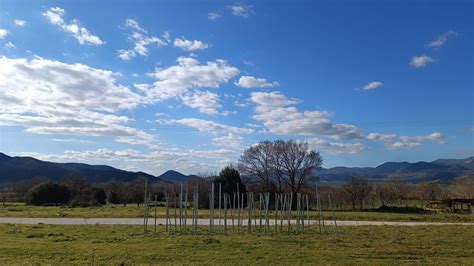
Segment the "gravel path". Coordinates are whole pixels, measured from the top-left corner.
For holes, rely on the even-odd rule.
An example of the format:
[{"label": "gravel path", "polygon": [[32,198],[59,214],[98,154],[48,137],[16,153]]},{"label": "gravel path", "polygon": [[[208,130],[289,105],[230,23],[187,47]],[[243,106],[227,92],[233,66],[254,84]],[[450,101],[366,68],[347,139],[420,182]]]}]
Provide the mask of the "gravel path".
[{"label": "gravel path", "polygon": [[[31,218],[9,217],[0,217],[0,224],[44,224],[67,225],[95,225],[99,224],[106,225],[143,225],[143,218]],[[474,226],[474,223],[459,223],[437,222],[405,222],[383,221],[342,221],[337,220],[337,226],[382,226],[386,225],[391,226],[409,226],[442,225],[459,225]],[[201,225],[209,225],[209,219],[199,219],[198,222]],[[157,224],[165,224],[165,218],[157,218]],[[326,225],[334,225],[334,221],[328,220],[324,221]],[[192,225],[192,219],[187,219],[187,225]],[[150,218],[148,222],[150,224],[154,224],[154,219]],[[232,220],[228,219],[227,223],[230,227],[232,224]],[[217,226],[219,222],[216,218],[213,225]],[[270,225],[274,225],[274,219],[270,220]],[[297,220],[292,220],[290,223],[295,224]],[[314,220],[310,222],[314,224],[318,222]],[[244,225],[247,225],[247,220],[244,220]],[[171,222],[174,223],[174,217]],[[258,220],[256,224],[260,224]],[[222,219],[222,226],[224,223]]]}]

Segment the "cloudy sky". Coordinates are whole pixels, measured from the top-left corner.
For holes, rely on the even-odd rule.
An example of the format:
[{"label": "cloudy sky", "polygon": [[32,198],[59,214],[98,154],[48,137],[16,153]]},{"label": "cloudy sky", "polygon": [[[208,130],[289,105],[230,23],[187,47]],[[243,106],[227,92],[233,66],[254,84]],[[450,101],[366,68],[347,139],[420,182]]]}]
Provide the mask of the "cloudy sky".
[{"label": "cloudy sky", "polygon": [[387,161],[415,161],[442,158],[461,158],[474,155],[473,1],[259,1],[12,1],[0,0],[0,151],[10,155],[28,155],[51,161],[73,161],[110,165],[121,168],[159,174],[169,169],[192,173],[216,170],[237,159],[245,148],[261,140],[282,138],[304,140],[323,154],[325,166],[374,166]]}]

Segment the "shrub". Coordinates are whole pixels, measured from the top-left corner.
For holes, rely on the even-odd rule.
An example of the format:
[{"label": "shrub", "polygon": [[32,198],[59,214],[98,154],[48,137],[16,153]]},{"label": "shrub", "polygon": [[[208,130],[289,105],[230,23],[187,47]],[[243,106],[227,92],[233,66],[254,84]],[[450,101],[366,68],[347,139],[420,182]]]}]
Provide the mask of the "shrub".
[{"label": "shrub", "polygon": [[45,182],[37,185],[33,187],[28,191],[26,201],[27,204],[36,205],[50,205],[67,204],[70,199],[70,191],[65,185],[59,184],[52,182]]},{"label": "shrub", "polygon": [[92,190],[93,194],[93,198],[96,203],[97,204],[101,205],[105,205],[106,203],[107,196],[105,190],[102,188],[93,188]]}]

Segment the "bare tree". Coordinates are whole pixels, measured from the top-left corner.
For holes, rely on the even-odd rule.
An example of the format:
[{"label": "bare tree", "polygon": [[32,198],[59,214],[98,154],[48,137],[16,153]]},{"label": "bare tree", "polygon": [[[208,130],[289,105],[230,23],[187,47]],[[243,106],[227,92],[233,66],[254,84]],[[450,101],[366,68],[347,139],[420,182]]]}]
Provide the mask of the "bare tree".
[{"label": "bare tree", "polygon": [[314,150],[309,150],[308,143],[306,142],[298,142],[294,140],[282,141],[284,140],[277,140],[274,144],[273,171],[274,169],[276,175],[282,182],[288,186],[290,191],[294,194],[297,194],[300,190],[315,173],[322,165],[322,158],[318,152]]},{"label": "bare tree", "polygon": [[343,187],[345,197],[351,204],[353,209],[357,209],[358,205],[361,210],[364,206],[364,201],[370,193],[372,189],[370,184],[367,179],[362,178],[358,177],[352,177]]},{"label": "bare tree", "polygon": [[387,206],[395,201],[396,197],[394,190],[392,187],[390,182],[383,182],[379,183],[375,183],[373,186],[373,189],[376,196],[379,200],[380,202],[383,206]]},{"label": "bare tree", "polygon": [[238,168],[240,172],[244,175],[258,178],[260,182],[263,186],[263,191],[271,191],[272,184],[271,175],[272,166],[273,144],[271,141],[261,141],[256,145],[249,147],[241,156],[239,160]]}]

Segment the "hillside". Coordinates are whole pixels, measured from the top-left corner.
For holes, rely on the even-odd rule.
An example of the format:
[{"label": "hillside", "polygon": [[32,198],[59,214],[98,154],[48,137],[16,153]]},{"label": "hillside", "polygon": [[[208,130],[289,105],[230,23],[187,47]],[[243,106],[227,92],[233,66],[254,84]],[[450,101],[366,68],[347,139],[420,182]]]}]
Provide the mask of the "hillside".
[{"label": "hillside", "polygon": [[320,170],[320,175],[322,182],[336,184],[344,182],[353,176],[367,178],[374,181],[379,181],[393,179],[397,179],[402,181],[411,183],[430,182],[440,182],[447,183],[451,182],[456,178],[461,176],[470,175],[474,176],[474,157],[470,157],[465,159],[440,159],[430,162],[417,162],[413,163],[405,162],[387,162],[375,167],[366,167],[362,168],[356,167],[337,167]]},{"label": "hillside", "polygon": [[128,181],[133,180],[139,177],[146,177],[152,180],[160,180],[158,178],[143,172],[134,172],[126,171],[103,165],[93,165],[78,163],[56,163],[43,161],[30,157],[11,157],[0,152],[0,183],[9,183],[29,179],[35,177],[46,177],[53,180],[59,180],[72,173],[77,173],[92,181],[106,181],[113,180]]}]

